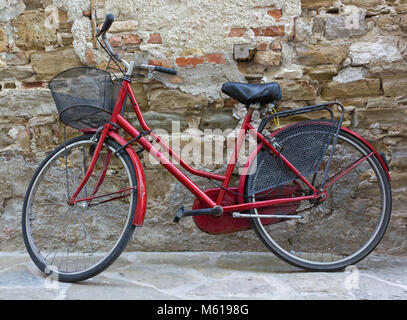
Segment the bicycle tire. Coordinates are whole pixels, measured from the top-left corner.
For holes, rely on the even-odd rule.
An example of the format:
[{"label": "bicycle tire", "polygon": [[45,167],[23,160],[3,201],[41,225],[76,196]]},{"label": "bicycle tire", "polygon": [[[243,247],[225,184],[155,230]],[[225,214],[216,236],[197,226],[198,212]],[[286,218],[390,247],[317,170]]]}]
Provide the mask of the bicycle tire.
[{"label": "bicycle tire", "polygon": [[[310,260],[305,260],[294,255],[292,250],[290,253],[274,240],[266,231],[266,227],[262,225],[260,218],[249,218],[256,234],[265,246],[278,257],[289,264],[308,271],[319,271],[323,272],[332,271],[341,271],[350,265],[356,264],[367,256],[377,247],[384,235],[388,226],[391,214],[392,200],[390,183],[388,179],[385,171],[376,156],[371,156],[368,161],[372,166],[380,183],[381,193],[383,198],[381,202],[383,207],[381,211],[380,221],[373,234],[361,249],[343,259],[333,262],[317,262],[311,261],[312,256],[310,253]],[[354,146],[357,150],[366,155],[372,152],[362,141],[347,133],[341,130],[338,137],[338,141],[341,140],[346,141]],[[246,179],[246,190],[250,190],[254,187],[248,185],[248,179]],[[246,202],[253,202],[253,197],[246,198]],[[256,209],[249,212],[252,214],[256,213]],[[277,223],[274,227],[278,227]]]},{"label": "bicycle tire", "polygon": [[[49,154],[41,164],[32,178],[25,196],[22,214],[22,232],[25,245],[28,252],[35,265],[44,273],[59,281],[72,283],[85,280],[93,277],[105,270],[117,259],[126,247],[134,232],[135,227],[132,223],[137,204],[137,192],[134,192],[131,197],[129,213],[123,231],[118,240],[106,257],[95,265],[85,270],[78,272],[63,272],[51,267],[44,257],[40,255],[39,249],[31,237],[29,222],[29,206],[33,205],[30,203],[33,190],[38,189],[38,184],[42,181],[40,177],[44,170],[48,170],[47,165],[67,149],[78,144],[90,142],[93,135],[85,135],[73,138],[62,144]],[[116,157],[121,159],[127,171],[127,174],[132,184],[137,191],[137,183],[136,174],[131,160],[127,152],[123,151]],[[112,151],[119,149],[120,145],[108,137],[104,144]]]}]

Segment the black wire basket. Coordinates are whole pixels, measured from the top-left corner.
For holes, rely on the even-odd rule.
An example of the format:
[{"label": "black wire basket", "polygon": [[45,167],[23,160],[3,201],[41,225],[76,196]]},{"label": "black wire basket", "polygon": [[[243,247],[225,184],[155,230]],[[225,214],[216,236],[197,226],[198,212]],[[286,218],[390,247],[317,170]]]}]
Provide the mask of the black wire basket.
[{"label": "black wire basket", "polygon": [[49,86],[59,114],[61,121],[67,125],[76,129],[81,130],[91,128],[98,128],[109,122],[120,87],[120,82],[114,83],[109,73],[100,69],[87,67],[77,67],[61,72],[50,81]]}]

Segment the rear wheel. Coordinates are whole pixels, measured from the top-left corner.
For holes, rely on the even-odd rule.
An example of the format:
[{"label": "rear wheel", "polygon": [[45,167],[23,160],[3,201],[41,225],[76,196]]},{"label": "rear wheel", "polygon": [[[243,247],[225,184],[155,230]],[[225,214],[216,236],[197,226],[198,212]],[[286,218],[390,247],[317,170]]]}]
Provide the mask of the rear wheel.
[{"label": "rear wheel", "polygon": [[[110,139],[106,139],[93,173],[88,182],[76,199],[96,197],[90,201],[82,201],[70,206],[68,201],[84,176],[94,152],[97,143],[92,140],[90,134],[72,139],[55,149],[42,163],[33,177],[27,191],[23,207],[22,228],[25,245],[33,261],[42,272],[56,274],[59,281],[74,282],[84,280],[94,276],[103,271],[114,262],[125,248],[134,231],[133,219],[137,202],[137,184],[136,175],[130,158],[126,152],[113,153],[121,146]],[[104,174],[103,182],[99,187],[99,179]]]},{"label": "rear wheel", "polygon": [[[296,210],[289,214],[296,215],[301,215],[303,219],[280,219],[272,223],[266,219],[252,218],[251,222],[257,234],[267,248],[283,260],[293,265],[307,270],[320,271],[335,271],[340,270],[349,265],[356,263],[365,257],[378,245],[384,234],[390,219],[392,202],[390,185],[383,167],[374,154],[373,154],[335,182],[328,188],[328,198],[321,202],[304,201],[298,204]],[[337,173],[369,155],[371,151],[364,143],[345,132],[341,131],[330,167],[328,177],[332,177]],[[306,178],[317,187],[321,183],[325,166],[331,147],[330,146],[318,173]],[[256,190],[255,180],[248,178],[246,184],[246,190]],[[246,202],[261,201],[261,194],[257,193],[247,197]],[[270,212],[270,208],[252,210],[251,213],[259,215]],[[304,196],[308,187],[299,180],[295,180],[296,184],[300,185]],[[262,162],[257,162],[258,170],[262,170]]]}]

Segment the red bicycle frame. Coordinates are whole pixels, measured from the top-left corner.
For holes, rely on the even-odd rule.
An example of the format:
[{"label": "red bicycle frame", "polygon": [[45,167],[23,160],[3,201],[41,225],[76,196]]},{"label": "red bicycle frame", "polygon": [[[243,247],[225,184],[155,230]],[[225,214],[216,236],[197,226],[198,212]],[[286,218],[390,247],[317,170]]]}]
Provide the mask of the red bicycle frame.
[{"label": "red bicycle frame", "polygon": [[[239,212],[257,208],[261,208],[319,198],[327,191],[318,190],[282,155],[277,151],[269,141],[250,124],[254,108],[249,107],[237,139],[232,156],[228,163],[225,175],[220,175],[194,169],[189,165],[176,153],[156,134],[152,131],[145,121],[130,85],[130,81],[124,79],[113,110],[110,122],[105,124],[101,133],[93,156],[84,178],[70,200],[71,204],[83,201],[90,201],[99,197],[95,196],[97,189],[93,192],[91,197],[84,199],[76,199],[92,174],[103,144],[106,137],[111,137],[123,146],[129,142],[116,133],[119,126],[132,137],[137,138],[137,143],[149,153],[203,203],[209,208],[220,206],[223,212]],[[229,186],[239,153],[247,133],[252,134],[259,144],[259,148],[267,147],[276,157],[280,157],[282,161],[303,183],[309,187],[313,194],[308,196],[304,196],[267,200],[244,204],[243,200],[234,205],[221,206],[226,190]],[[215,202],[162,153],[144,136],[148,135],[159,144],[161,148],[177,161],[182,167],[193,175],[221,181],[222,185]],[[138,202],[133,224],[137,226],[142,226],[144,220],[146,205],[146,197],[144,175],[138,156],[130,145],[126,145],[125,149],[129,153],[136,171],[138,186],[137,190]],[[142,134],[120,114],[128,94],[132,107],[142,128],[146,134]],[[330,180],[329,185],[345,174],[361,162],[374,154],[373,152],[366,157]],[[105,172],[101,173],[96,189],[102,183]],[[116,191],[117,194],[129,191],[128,189]],[[95,132],[95,129],[90,129],[83,132]],[[243,192],[241,187],[238,192]],[[119,196],[113,199],[123,197]]]}]

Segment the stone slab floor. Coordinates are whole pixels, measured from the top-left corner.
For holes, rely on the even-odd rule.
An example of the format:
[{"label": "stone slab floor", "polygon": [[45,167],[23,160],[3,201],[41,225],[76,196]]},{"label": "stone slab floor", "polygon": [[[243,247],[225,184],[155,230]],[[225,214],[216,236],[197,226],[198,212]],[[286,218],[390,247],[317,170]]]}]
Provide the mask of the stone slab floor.
[{"label": "stone slab floor", "polygon": [[0,256],[0,299],[113,299],[162,300],[185,299],[202,300],[211,299],[244,300],[251,299],[259,300],[268,299],[370,299],[407,299],[407,257],[370,256],[355,267],[351,267],[344,272],[328,273],[315,273],[299,270],[281,261],[269,253],[227,252],[173,253],[125,253],[106,271],[94,278],[77,284],[70,284],[55,282],[39,273],[26,253],[10,253],[2,252]]}]

